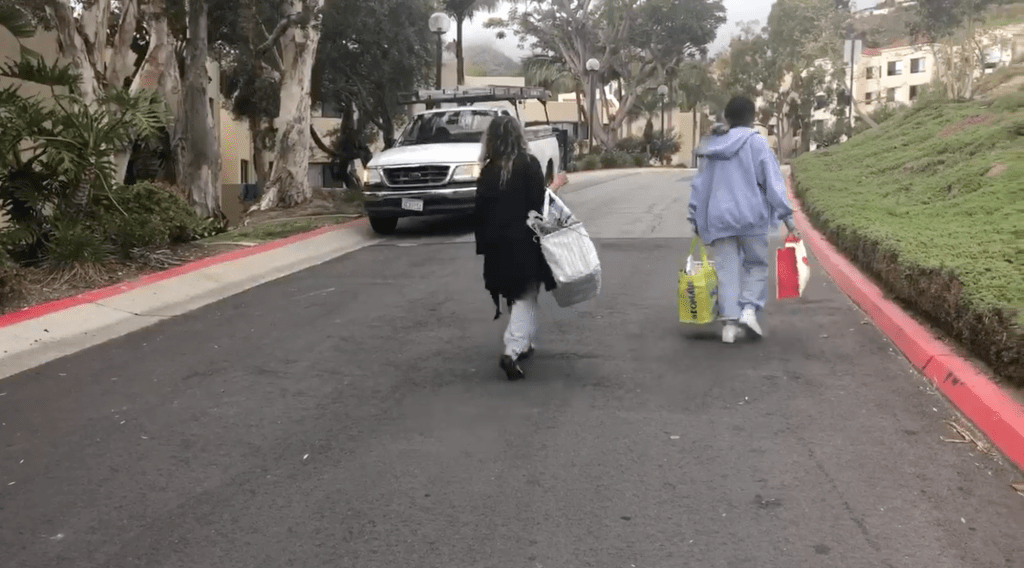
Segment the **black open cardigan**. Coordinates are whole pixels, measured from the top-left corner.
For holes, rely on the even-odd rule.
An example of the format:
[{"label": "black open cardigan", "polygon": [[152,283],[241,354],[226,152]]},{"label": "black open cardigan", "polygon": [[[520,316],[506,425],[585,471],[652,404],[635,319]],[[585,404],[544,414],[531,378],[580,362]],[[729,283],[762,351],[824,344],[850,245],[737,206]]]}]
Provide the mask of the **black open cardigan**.
[{"label": "black open cardigan", "polygon": [[548,292],[557,286],[543,253],[536,235],[526,224],[529,211],[542,212],[546,188],[542,167],[536,157],[522,153],[514,161],[506,186],[502,188],[500,182],[501,172],[499,164],[489,163],[483,168],[477,185],[476,200],[476,253],[484,256],[484,283],[496,306],[495,320],[501,315],[499,296],[504,296],[509,307],[524,294],[531,283],[543,283]]}]

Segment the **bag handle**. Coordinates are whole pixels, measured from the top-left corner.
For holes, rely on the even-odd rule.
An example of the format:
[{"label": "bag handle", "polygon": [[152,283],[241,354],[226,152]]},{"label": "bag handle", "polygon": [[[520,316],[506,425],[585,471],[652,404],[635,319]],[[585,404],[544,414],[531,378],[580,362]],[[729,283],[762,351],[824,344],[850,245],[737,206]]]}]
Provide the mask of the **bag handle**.
[{"label": "bag handle", "polygon": [[545,192],[542,216],[545,219],[547,219],[549,214],[551,199],[551,190],[546,188],[545,187]]},{"label": "bag handle", "polygon": [[700,250],[700,259],[703,266],[708,266],[708,257],[706,248],[701,238],[695,236],[691,241],[689,255],[692,256],[696,248],[699,246]]}]

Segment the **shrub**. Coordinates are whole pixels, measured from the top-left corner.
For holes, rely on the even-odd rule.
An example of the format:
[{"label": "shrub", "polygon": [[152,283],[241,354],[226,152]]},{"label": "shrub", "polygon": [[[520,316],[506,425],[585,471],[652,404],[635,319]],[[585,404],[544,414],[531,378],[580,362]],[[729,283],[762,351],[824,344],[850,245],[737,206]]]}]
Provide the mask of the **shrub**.
[{"label": "shrub", "polygon": [[19,298],[23,291],[23,277],[21,269],[18,265],[4,250],[0,249],[0,306],[5,305]]},{"label": "shrub", "polygon": [[51,232],[45,242],[44,265],[56,269],[70,269],[80,265],[91,266],[101,265],[111,259],[111,247],[101,229],[95,221],[89,218],[59,217],[54,219]]},{"label": "shrub", "polygon": [[582,171],[590,171],[595,170],[601,167],[601,162],[598,156],[592,155],[588,155],[577,162],[577,170]]},{"label": "shrub", "polygon": [[636,167],[645,167],[649,165],[649,157],[645,154],[641,154],[637,153],[631,155],[634,163],[632,164]]},{"label": "shrub", "polygon": [[97,220],[110,243],[116,246],[122,255],[127,255],[132,249],[156,247],[188,242],[222,232],[224,228],[221,223],[201,220],[184,200],[169,190],[152,183],[142,183],[128,186],[119,186],[109,194],[97,195],[95,204]]},{"label": "shrub", "polygon": [[1006,95],[999,98],[994,102],[993,107],[995,109],[1007,113],[1013,113],[1021,109],[1024,109],[1024,92],[1019,92]]},{"label": "shrub", "polygon": [[975,103],[946,103],[925,110],[905,111],[891,122],[822,153],[803,155],[794,165],[795,192],[803,201],[803,210],[841,252],[878,279],[887,292],[957,340],[1009,382],[1024,387],[1024,281],[1024,233],[1019,222],[1024,209],[1018,196],[1022,171],[1020,141],[1015,132],[1018,115],[993,112]]},{"label": "shrub", "polygon": [[632,160],[625,152],[617,150],[612,150],[601,154],[600,159],[601,166],[605,168],[612,168],[623,167],[624,164],[632,164]]},{"label": "shrub", "polygon": [[646,153],[648,144],[639,138],[630,136],[622,139],[617,142],[614,149],[620,151],[630,154],[637,154]]}]

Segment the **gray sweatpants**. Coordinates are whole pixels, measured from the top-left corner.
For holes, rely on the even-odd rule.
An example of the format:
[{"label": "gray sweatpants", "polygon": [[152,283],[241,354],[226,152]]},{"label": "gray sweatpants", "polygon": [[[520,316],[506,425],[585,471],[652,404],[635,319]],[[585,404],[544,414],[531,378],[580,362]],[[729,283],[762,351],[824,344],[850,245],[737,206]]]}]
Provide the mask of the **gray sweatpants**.
[{"label": "gray sweatpants", "polygon": [[529,285],[523,296],[515,301],[511,308],[510,319],[504,335],[505,354],[517,358],[524,353],[529,350],[536,338],[537,330],[537,319],[539,288],[539,284]]},{"label": "gray sweatpants", "polygon": [[718,282],[718,296],[721,318],[729,320],[738,320],[744,307],[751,306],[758,311],[764,308],[767,300],[767,280],[769,272],[769,237],[766,235],[753,237],[730,237],[717,240],[710,245],[714,259]]}]

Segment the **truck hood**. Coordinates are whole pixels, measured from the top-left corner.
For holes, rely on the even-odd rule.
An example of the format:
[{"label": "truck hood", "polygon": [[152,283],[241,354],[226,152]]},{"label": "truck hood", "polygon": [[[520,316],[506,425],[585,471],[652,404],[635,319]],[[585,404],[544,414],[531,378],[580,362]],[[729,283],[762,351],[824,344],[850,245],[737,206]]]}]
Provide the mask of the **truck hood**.
[{"label": "truck hood", "polygon": [[474,143],[445,143],[404,146],[397,146],[384,151],[373,157],[367,167],[382,167],[445,163],[473,163],[479,160],[481,148],[480,142]]}]

